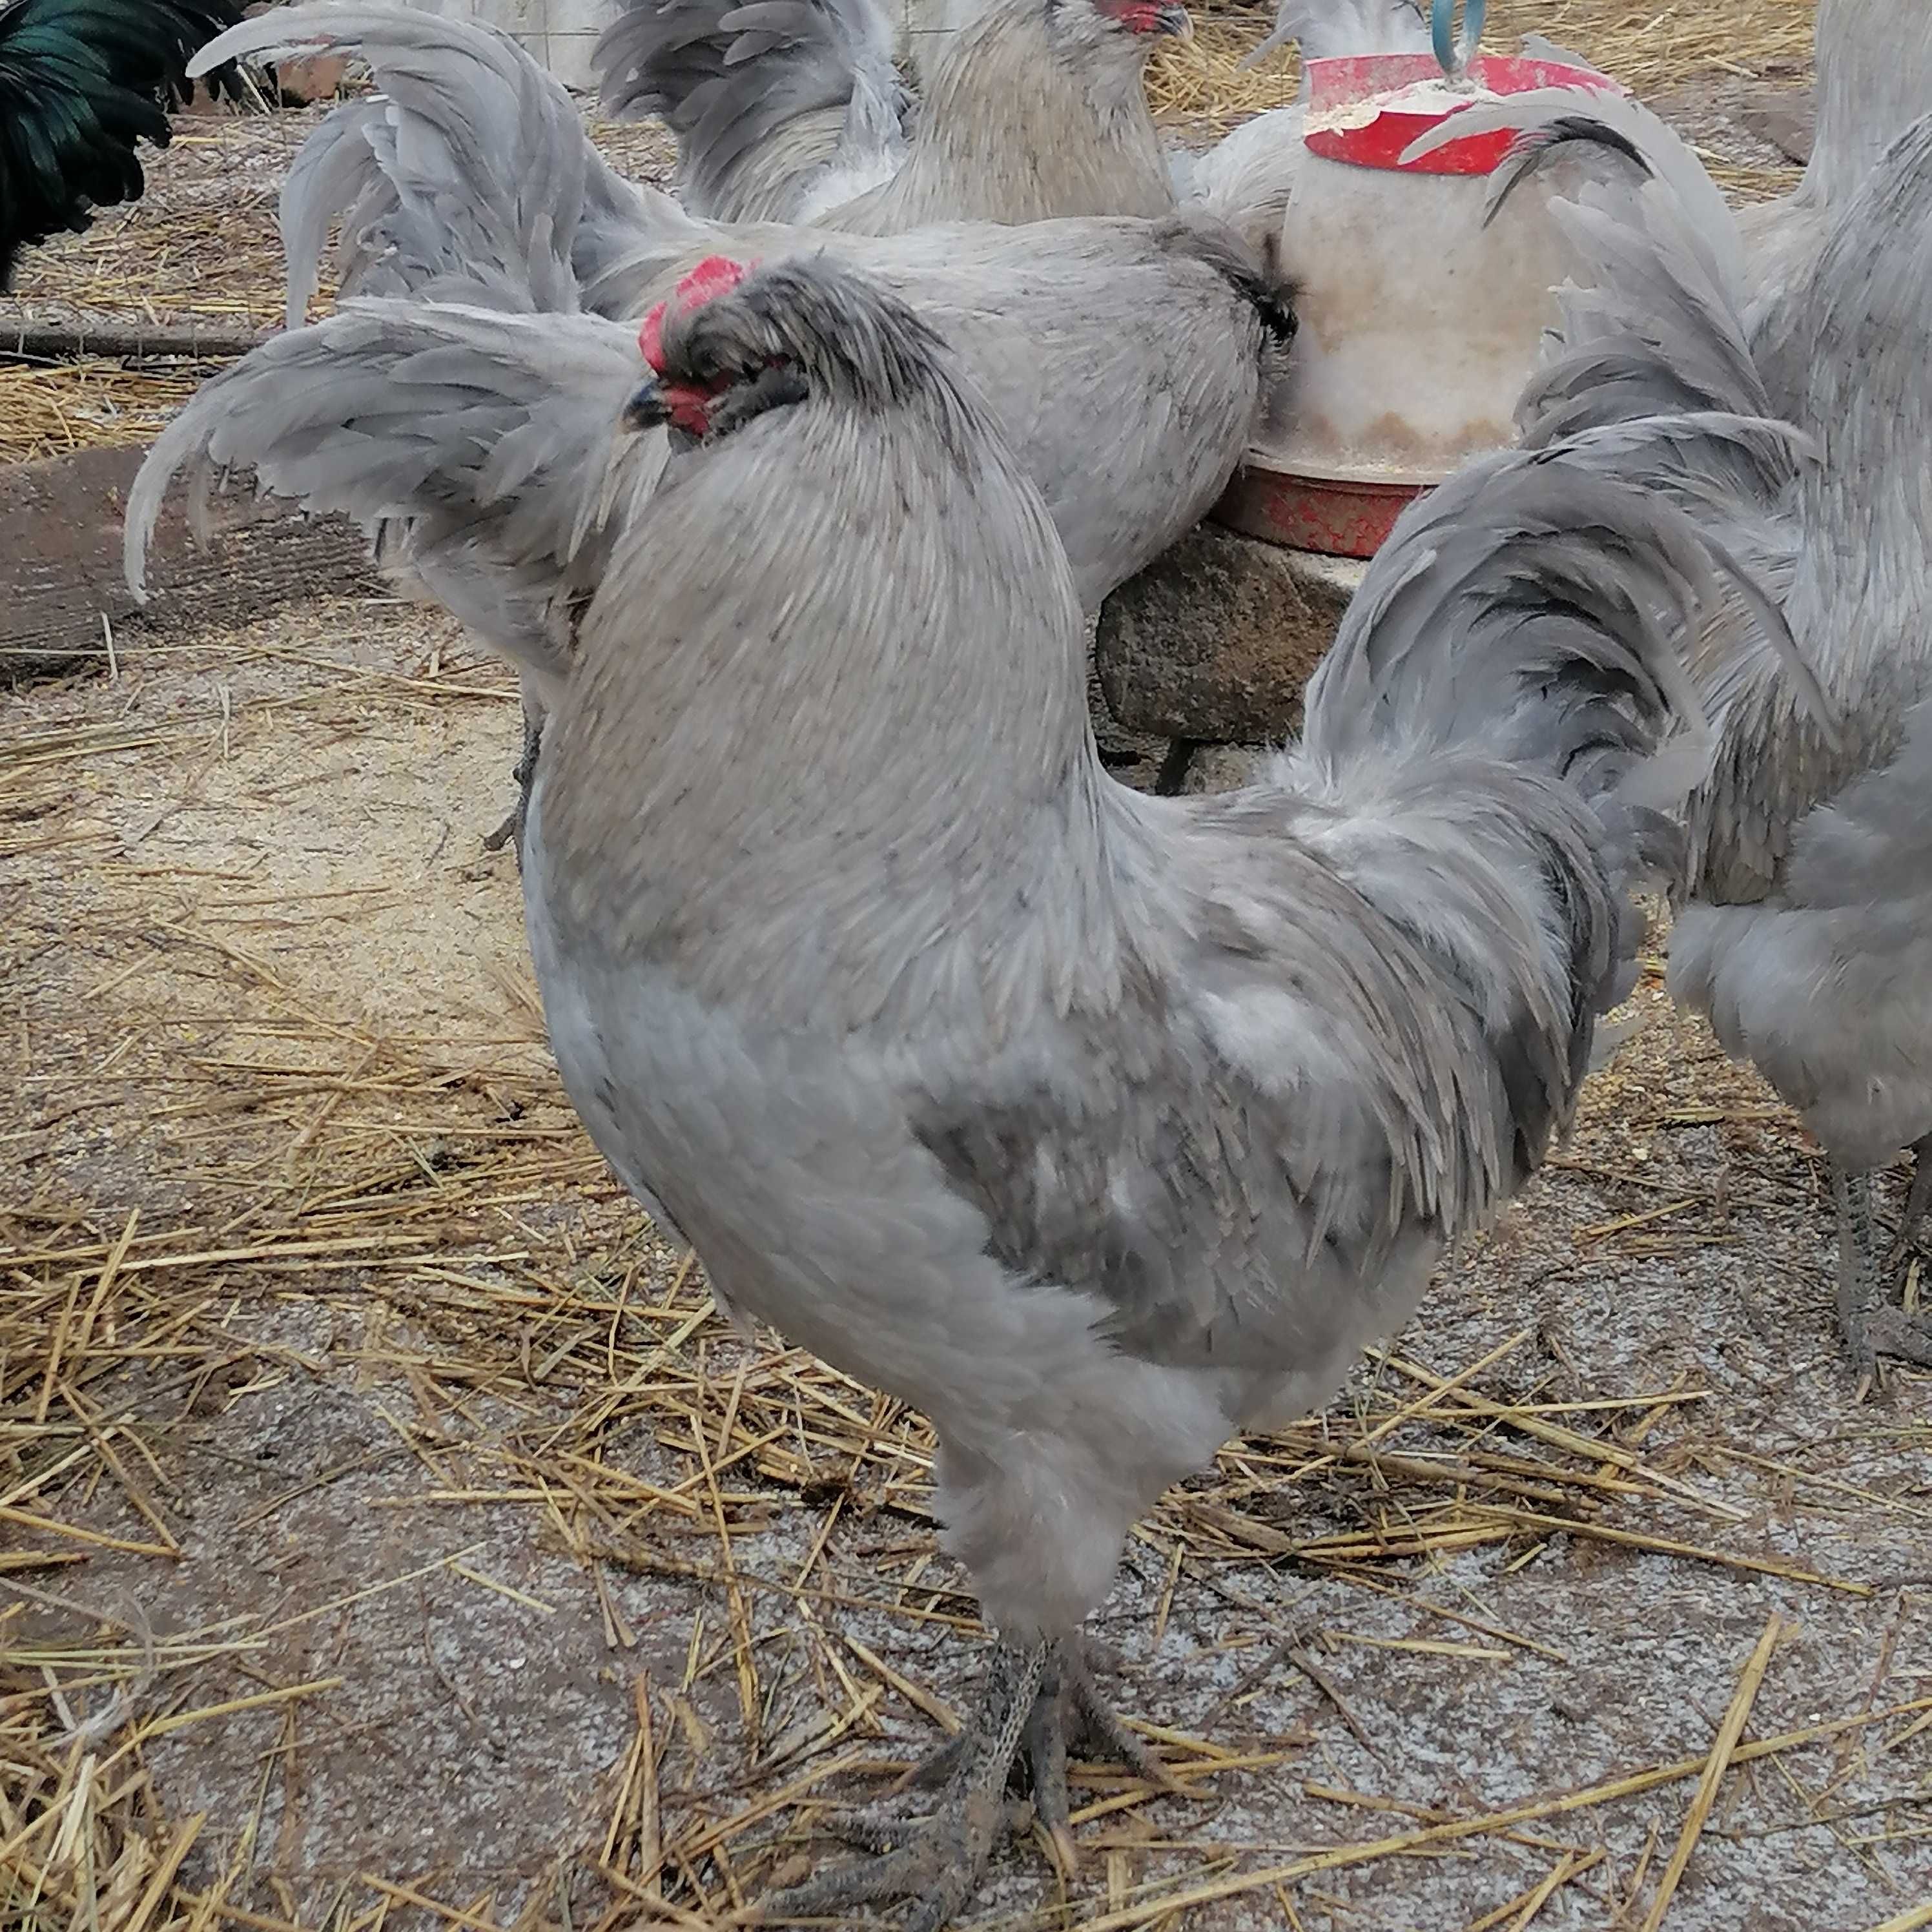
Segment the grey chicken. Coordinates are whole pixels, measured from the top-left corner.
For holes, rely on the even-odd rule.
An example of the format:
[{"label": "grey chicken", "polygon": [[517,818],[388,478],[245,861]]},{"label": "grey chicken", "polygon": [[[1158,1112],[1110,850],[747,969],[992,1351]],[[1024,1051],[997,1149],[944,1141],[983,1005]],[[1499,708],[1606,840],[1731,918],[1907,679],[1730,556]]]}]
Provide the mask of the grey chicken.
[{"label": "grey chicken", "polygon": [[1128,791],[1101,769],[1088,721],[1080,600],[1045,506],[955,356],[906,304],[827,257],[720,271],[663,319],[630,420],[706,430],[609,562],[536,776],[525,856],[528,928],[558,1066],[595,1141],[652,1216],[695,1243],[721,1301],[927,1412],[939,1436],[938,1514],[997,1634],[983,1708],[932,1820],[878,1830],[881,1858],[767,1901],[767,1916],[820,1914],[905,1894],[928,1932],[963,1903],[988,1855],[1010,1767],[1024,1755],[1046,1828],[1066,1840],[1066,1748],[1083,1728],[1127,1749],[1082,1664],[1079,1639],[1136,1517],[1237,1430],[1283,1423],[1326,1399],[1362,1343],[1405,1321],[1446,1244],[1490,1220],[1537,1165],[1577,1093],[1597,1017],[1630,986],[1642,927],[1627,892],[1677,857],[1653,753],[1695,707],[1668,626],[1715,596],[1706,556],[1680,512],[1593,474],[1588,444],[1476,462],[1408,514],[1377,560],[1307,698],[1306,736],[1232,794],[1175,800]]},{"label": "grey chicken", "polygon": [[602,100],[613,113],[660,113],[679,136],[682,198],[694,213],[719,219],[809,221],[856,233],[885,235],[962,219],[1015,224],[1083,214],[1158,216],[1175,205],[1162,152],[1145,100],[1142,74],[1160,38],[1192,32],[1179,0],[992,0],[938,60],[916,112],[892,64],[891,22],[874,0],[631,0],[598,45]]},{"label": "grey chicken", "polygon": [[1816,132],[1812,152],[1798,189],[1786,197],[1746,207],[1736,217],[1747,249],[1744,290],[1746,325],[1772,400],[1781,411],[1797,412],[1806,392],[1805,344],[1787,340],[1779,324],[1785,296],[1812,280],[1817,262],[1852,198],[1892,141],[1932,107],[1932,9],[1895,0],[1820,0],[1814,28]]},{"label": "grey chicken", "polygon": [[858,260],[922,310],[961,350],[1049,503],[1089,609],[1197,522],[1225,486],[1252,433],[1274,356],[1292,331],[1292,292],[1210,218],[1070,220],[1015,226],[974,224],[878,238],[770,224],[730,225],[693,218],[667,195],[623,182],[598,155],[567,93],[506,35],[386,5],[324,4],[289,8],[237,28],[202,51],[196,64],[320,48],[362,58],[380,91],[337,108],[298,151],[284,190],[279,218],[289,263],[290,327],[307,315],[331,227],[340,224],[334,266],[342,294],[477,302],[528,310],[637,320],[709,255],[760,256],[808,244]]},{"label": "grey chicken", "polygon": [[[227,472],[254,470],[261,488],[316,511],[343,511],[390,538],[389,556],[482,640],[536,677],[536,709],[554,702],[581,602],[601,578],[612,535],[644,512],[669,456],[666,434],[612,441],[619,414],[639,376],[637,323],[512,300],[510,277],[465,283],[451,271],[434,278],[436,299],[352,297],[322,322],[278,335],[205,385],[158,439],[130,494],[126,528],[129,581],[141,587],[146,544],[170,479],[186,468],[206,488]],[[1225,487],[1252,435],[1270,370],[1294,332],[1293,311],[1232,235],[1204,218],[1153,224],[1118,220],[938,230],[864,250],[871,272],[951,339],[1053,515],[1088,610],[1199,519]]]},{"label": "grey chicken", "polygon": [[1932,116],[1912,124],[1836,208],[1824,242],[1776,298],[1772,367],[1804,374],[1790,411],[1815,450],[1805,461],[1775,441],[1745,452],[1726,426],[1770,408],[1743,313],[1748,246],[1696,158],[1666,127],[1636,106],[1548,96],[1509,104],[1514,119],[1546,123],[1524,157],[1588,142],[1610,158],[1609,178],[1580,192],[1568,220],[1593,272],[1568,296],[1554,361],[1525,400],[1530,441],[1588,430],[1621,440],[1618,474],[1669,495],[1771,590],[1825,697],[1810,704],[1778,667],[1758,614],[1740,609],[1699,640],[1696,668],[1718,734],[1710,776],[1694,794],[1671,950],[1670,989],[1794,1106],[1828,1155],[1838,1223],[1838,1316],[1853,1364],[1867,1370],[1881,1352],[1932,1364],[1932,1325],[1890,1303],[1870,1208],[1870,1176],[1909,1144],[1917,1157],[1904,1233],[1920,1218],[1932,1186],[1932,520],[1925,511],[1925,448],[1932,433]]},{"label": "grey chicken", "polygon": [[[879,238],[769,224],[728,226],[693,219],[666,195],[622,182],[602,163],[565,92],[507,36],[404,8],[344,4],[292,8],[246,25],[203,50],[200,62],[322,49],[362,57],[380,92],[338,107],[298,152],[281,200],[292,328],[307,314],[332,225],[340,224],[334,264],[342,292],[561,316],[549,374],[568,419],[603,372],[602,340],[634,356],[635,320],[711,254],[767,254],[808,241],[862,260],[958,343],[1050,506],[1088,609],[1189,530],[1217,498],[1251,440],[1279,351],[1294,327],[1288,292],[1209,219],[1069,220],[1010,228],[982,224]],[[381,365],[400,383],[385,431],[434,435],[410,414],[448,406],[441,375],[418,391],[408,374],[411,325],[400,317],[388,348],[370,321],[308,344],[272,345],[233,380],[251,398],[302,370],[280,409],[250,408],[224,424],[215,388],[158,446],[146,476],[155,483],[197,452],[228,467],[264,461],[292,494],[319,507],[322,501],[276,462],[302,436],[340,431],[382,476],[382,440],[336,414],[339,404],[364,406],[365,373]],[[340,474],[328,503],[377,524],[380,554],[526,670],[526,766],[598,550],[580,548],[539,586],[520,550],[498,583],[494,538],[432,520],[419,530],[358,473]],[[646,500],[664,454],[660,435],[655,467],[626,464],[626,514]],[[600,334],[593,316],[631,320],[628,329]],[[486,354],[470,372],[488,391],[492,375]],[[510,349],[505,382],[522,380],[518,350]]]}]

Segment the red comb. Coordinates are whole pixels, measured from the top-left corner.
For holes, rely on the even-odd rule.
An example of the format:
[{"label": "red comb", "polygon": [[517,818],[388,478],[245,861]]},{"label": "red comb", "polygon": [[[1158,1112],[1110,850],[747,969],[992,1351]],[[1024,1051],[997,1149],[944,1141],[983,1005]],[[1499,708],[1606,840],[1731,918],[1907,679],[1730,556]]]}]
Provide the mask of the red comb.
[{"label": "red comb", "polygon": [[[720,255],[706,257],[684,275],[676,284],[673,298],[681,309],[700,306],[735,289],[746,273],[746,266]],[[668,304],[662,301],[648,312],[640,327],[638,344],[649,366],[658,374],[664,374],[662,338]]]},{"label": "red comb", "polygon": [[677,282],[675,295],[681,306],[698,306],[733,290],[747,272],[743,265],[723,256],[710,256],[700,262]]}]

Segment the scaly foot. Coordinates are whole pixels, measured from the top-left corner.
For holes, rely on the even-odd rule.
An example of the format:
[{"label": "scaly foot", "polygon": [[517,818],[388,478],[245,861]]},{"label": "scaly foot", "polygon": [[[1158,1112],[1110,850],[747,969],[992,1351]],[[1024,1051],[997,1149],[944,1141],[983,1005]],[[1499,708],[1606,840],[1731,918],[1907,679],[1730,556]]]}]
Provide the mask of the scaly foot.
[{"label": "scaly foot", "polygon": [[879,1812],[852,1812],[827,1822],[827,1828],[879,1854],[872,1859],[819,1876],[762,1900],[759,1916],[767,1923],[824,1915],[888,1900],[917,1899],[904,1932],[936,1932],[966,1905],[980,1880],[1009,1812],[1004,1796],[1010,1775],[1023,1761],[1032,1781],[1035,1814],[1051,1837],[1064,1869],[1070,1872],[1076,1863],[1067,1780],[1069,1744],[1092,1744],[1166,1791],[1179,1789],[1144,1742],[1125,1728],[1100,1694],[1076,1642],[1023,1652],[1003,1648],[995,1652],[982,1708],[975,1723],[908,1776],[905,1785],[945,1784],[938,1807],[928,1817],[908,1819]]},{"label": "scaly foot", "polygon": [[542,718],[535,717],[525,708],[522,752],[512,774],[519,789],[518,802],[512,812],[483,842],[485,851],[495,852],[514,840],[520,862],[523,838],[543,728]]},{"label": "scaly foot", "polygon": [[[1932,1319],[1909,1315],[1887,1300],[1884,1282],[1890,1270],[1881,1268],[1870,1210],[1870,1176],[1850,1172],[1834,1164],[1832,1172],[1839,1222],[1837,1309],[1843,1337],[1852,1368],[1862,1376],[1871,1375],[1881,1354],[1932,1367]],[[1919,1178],[1928,1172],[1922,1142],[1919,1149],[1906,1234],[1924,1205]]]}]

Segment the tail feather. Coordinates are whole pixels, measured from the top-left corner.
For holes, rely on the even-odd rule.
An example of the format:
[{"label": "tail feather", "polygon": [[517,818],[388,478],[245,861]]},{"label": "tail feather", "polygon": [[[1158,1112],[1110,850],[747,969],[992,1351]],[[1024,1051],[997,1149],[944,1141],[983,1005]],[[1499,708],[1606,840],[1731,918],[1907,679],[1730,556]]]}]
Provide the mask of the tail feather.
[{"label": "tail feather", "polygon": [[343,218],[336,266],[344,295],[424,293],[466,284],[471,300],[482,287],[494,305],[568,313],[579,307],[578,286],[638,247],[649,227],[638,192],[608,169],[589,140],[574,103],[560,85],[507,36],[470,23],[363,0],[322,0],[273,10],[224,34],[198,56],[193,70],[229,58],[257,59],[321,50],[358,57],[370,69],[380,92],[337,108],[300,151],[284,188],[280,219],[290,264],[289,315],[292,326],[306,314],[330,224]]},{"label": "tail feather", "polygon": [[158,439],[139,472],[128,505],[124,558],[129,585],[144,596],[146,554],[170,483],[188,474],[196,527],[203,529],[211,489],[230,472],[253,470],[260,489],[316,512],[341,512],[384,536],[390,557],[406,562],[437,598],[492,646],[545,678],[561,678],[567,666],[568,604],[598,580],[615,536],[656,487],[664,460],[664,439],[620,434],[617,418],[642,370],[633,329],[596,317],[508,315],[489,308],[363,298],[312,326],[276,337],[203,386]]},{"label": "tail feather", "polygon": [[694,212],[725,220],[800,219],[806,201],[830,172],[848,177],[849,193],[889,176],[902,153],[912,103],[893,66],[892,22],[876,0],[634,0],[601,39],[597,56],[604,106],[614,114],[658,114],[678,135],[683,199]]},{"label": "tail feather", "polygon": [[1697,722],[1700,713],[1676,638],[1717,590],[1718,567],[1695,525],[1666,502],[1593,472],[1585,452],[1566,446],[1534,454],[1508,451],[1472,463],[1407,513],[1376,557],[1306,695],[1305,745],[1315,756],[1335,764],[1378,740],[1431,752],[1474,744],[1507,760],[1540,762],[1562,777],[1584,752],[1630,753],[1633,764],[1678,721]]},{"label": "tail feather", "polygon": [[1320,808],[1305,836],[1352,886],[1435,960],[1446,992],[1477,1015],[1501,1089],[1510,1165],[1492,1186],[1521,1180],[1567,1117],[1590,1061],[1596,1018],[1625,997],[1634,980],[1644,925],[1632,893],[1672,874],[1681,860],[1682,835],[1669,809],[1702,775],[1708,748],[1682,639],[1718,596],[1719,570],[1692,524],[1666,502],[1592,472],[1588,451],[1565,446],[1546,452],[1502,452],[1472,462],[1406,514],[1371,564],[1332,649],[1306,690],[1304,739],[1273,768],[1274,781]]},{"label": "tail feather", "polygon": [[1696,645],[1700,686],[1718,704],[1742,682],[1780,678],[1829,740],[1837,735],[1833,708],[1792,637],[1782,605],[1797,566],[1801,528],[1794,507],[1816,458],[1810,440],[1775,416],[1744,326],[1742,245],[1730,210],[1683,140],[1648,110],[1622,98],[1551,89],[1498,103],[1498,114],[1527,130],[1492,188],[1493,207],[1559,153],[1600,164],[1587,180],[1551,202],[1576,258],[1570,278],[1558,292],[1561,319],[1538,373],[1518,402],[1519,430],[1527,447],[1576,446],[1598,473],[1663,496],[1692,520],[1707,548],[1730,569],[1731,587]]}]

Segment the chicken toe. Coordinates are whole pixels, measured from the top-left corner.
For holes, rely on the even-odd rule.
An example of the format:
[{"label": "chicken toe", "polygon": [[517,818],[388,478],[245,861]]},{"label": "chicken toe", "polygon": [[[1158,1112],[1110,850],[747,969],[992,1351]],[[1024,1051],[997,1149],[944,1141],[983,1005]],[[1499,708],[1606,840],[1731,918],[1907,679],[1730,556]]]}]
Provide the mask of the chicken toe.
[{"label": "chicken toe", "polygon": [[[1882,1263],[1871,1214],[1871,1177],[1834,1166],[1832,1179],[1839,1222],[1837,1308],[1843,1339],[1853,1370],[1862,1376],[1870,1375],[1881,1354],[1932,1366],[1932,1318],[1914,1316],[1890,1304],[1885,1286],[1893,1270]],[[1916,1205],[1921,1192],[1916,1174],[1912,1193]],[[1914,1216],[1909,1206],[1906,1234]]]},{"label": "chicken toe", "polygon": [[1847,1331],[1846,1341],[1855,1364],[1864,1372],[1880,1357],[1888,1357],[1932,1368],[1932,1316],[1914,1316],[1886,1303],[1865,1310]]},{"label": "chicken toe", "polygon": [[759,1916],[766,1924],[817,1917],[884,1900],[915,1898],[920,1903],[906,1922],[906,1932],[938,1932],[968,1900],[983,1873],[1006,1814],[1005,1784],[1028,1730],[1049,1658],[1045,1646],[1022,1652],[1003,1646],[994,1655],[982,1708],[958,1754],[958,1767],[934,1812],[923,1818],[904,1819],[864,1812],[849,1814],[832,1826],[837,1834],[873,1848],[874,1858],[814,1876],[761,1900]]},{"label": "chicken toe", "polygon": [[889,1899],[917,1898],[920,1906],[908,1922],[908,1932],[934,1932],[967,1903],[980,1878],[1006,1814],[1004,1793],[1008,1779],[1022,1761],[1032,1784],[1035,1814],[1052,1841],[1061,1868],[1070,1874],[1076,1865],[1067,1774],[1070,1748],[1090,1748],[1117,1760],[1165,1791],[1178,1788],[1145,1744],[1124,1726],[1099,1690],[1077,1640],[1024,1653],[1004,1648],[996,1654],[979,1720],[907,1776],[900,1789],[948,1778],[944,1796],[931,1816],[912,1819],[873,1810],[850,1813],[828,1824],[832,1832],[878,1853],[872,1860],[816,1877],[764,1900],[760,1916],[767,1922],[820,1914]]},{"label": "chicken toe", "polygon": [[1913,1238],[1932,1203],[1932,1135],[1928,1135],[1912,1144],[1913,1172],[1902,1218],[1887,1271],[1896,1274],[1905,1264]]},{"label": "chicken toe", "polygon": [[1042,1687],[1028,1719],[1023,1753],[1032,1779],[1035,1810],[1042,1826],[1052,1840],[1063,1870],[1071,1874],[1078,1857],[1070,1832],[1071,1802],[1066,1780],[1070,1746],[1117,1760],[1157,1789],[1170,1792],[1180,1789],[1148,1746],[1124,1724],[1096,1685],[1083,1646],[1076,1640],[1056,1646],[1050,1655]]}]

